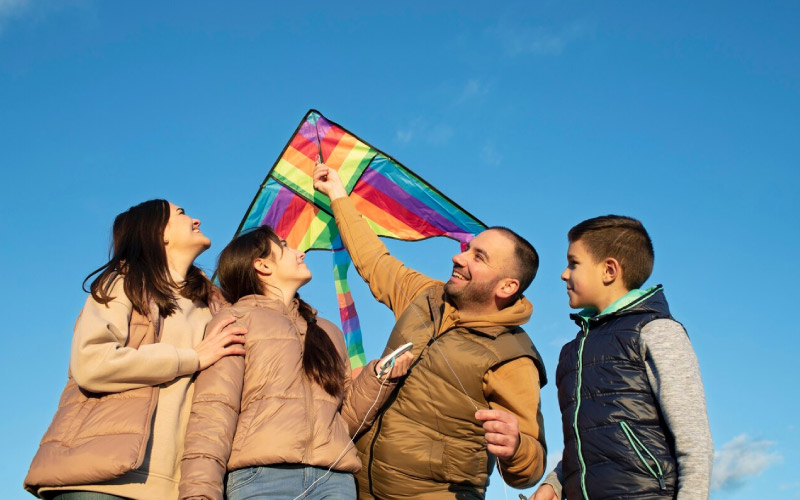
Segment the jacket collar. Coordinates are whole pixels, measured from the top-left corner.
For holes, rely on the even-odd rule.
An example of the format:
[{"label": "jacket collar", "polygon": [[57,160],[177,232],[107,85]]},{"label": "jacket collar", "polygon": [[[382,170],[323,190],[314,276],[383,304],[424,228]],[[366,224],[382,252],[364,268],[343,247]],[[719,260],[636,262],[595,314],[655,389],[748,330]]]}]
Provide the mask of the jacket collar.
[{"label": "jacket collar", "polygon": [[596,310],[591,308],[582,310],[578,313],[569,316],[580,326],[592,324],[597,324],[613,317],[644,312],[665,311],[669,311],[663,291],[663,286],[659,284],[647,289],[635,289],[631,290],[598,314]]},{"label": "jacket collar", "polygon": [[298,298],[293,298],[290,302],[288,306],[282,301],[275,298],[257,294],[243,296],[235,304],[236,307],[258,307],[273,310],[289,317],[294,320],[298,318],[299,314],[298,308],[299,304]]}]

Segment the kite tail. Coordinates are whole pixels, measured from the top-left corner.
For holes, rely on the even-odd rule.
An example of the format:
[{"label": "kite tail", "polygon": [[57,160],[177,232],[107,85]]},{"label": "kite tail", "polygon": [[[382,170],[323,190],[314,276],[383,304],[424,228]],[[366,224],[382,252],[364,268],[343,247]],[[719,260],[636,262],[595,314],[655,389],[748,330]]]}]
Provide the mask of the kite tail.
[{"label": "kite tail", "polygon": [[354,379],[366,364],[366,357],[364,351],[359,320],[347,280],[347,273],[352,261],[338,234],[333,244],[333,271],[342,326]]}]

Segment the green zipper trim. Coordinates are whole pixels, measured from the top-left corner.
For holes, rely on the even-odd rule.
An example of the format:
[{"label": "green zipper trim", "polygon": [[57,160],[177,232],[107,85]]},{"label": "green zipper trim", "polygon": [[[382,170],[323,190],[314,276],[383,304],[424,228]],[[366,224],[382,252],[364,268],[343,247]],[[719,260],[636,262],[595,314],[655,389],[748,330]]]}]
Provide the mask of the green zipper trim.
[{"label": "green zipper trim", "polygon": [[578,413],[580,408],[581,402],[582,372],[582,359],[584,344],[589,333],[588,324],[584,323],[582,327],[584,334],[580,344],[578,355],[578,370],[576,392],[576,398],[577,402],[573,422],[573,427],[576,437],[577,452],[579,461],[581,466],[581,486],[584,499],[589,500],[585,482],[586,470],[586,465],[582,455],[582,448],[578,426]]},{"label": "green zipper trim", "polygon": [[[628,440],[634,450],[644,465],[653,477],[658,480],[661,489],[665,489],[665,485],[663,479],[663,472],[658,461],[655,457],[639,439],[630,427],[625,421],[621,421],[620,425]],[[637,443],[649,456],[653,460],[658,470],[657,474],[650,466],[640,452],[635,443]]]}]

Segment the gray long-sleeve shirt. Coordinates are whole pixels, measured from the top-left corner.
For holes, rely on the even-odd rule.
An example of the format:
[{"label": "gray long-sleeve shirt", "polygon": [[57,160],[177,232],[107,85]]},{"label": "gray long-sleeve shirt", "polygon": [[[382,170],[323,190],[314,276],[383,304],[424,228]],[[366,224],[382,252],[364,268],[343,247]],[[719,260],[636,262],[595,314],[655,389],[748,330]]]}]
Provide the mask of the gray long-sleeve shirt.
[{"label": "gray long-sleeve shirt", "polygon": [[[678,483],[677,500],[704,500],[708,499],[713,458],[713,447],[706,407],[704,391],[697,359],[688,337],[681,325],[672,319],[657,319],[644,326],[641,332],[641,355],[645,362],[646,374],[652,390],[660,407],[666,423],[675,440],[675,447],[678,469]],[[542,482],[553,487],[558,497],[562,498],[562,470],[560,461],[555,469]]]}]

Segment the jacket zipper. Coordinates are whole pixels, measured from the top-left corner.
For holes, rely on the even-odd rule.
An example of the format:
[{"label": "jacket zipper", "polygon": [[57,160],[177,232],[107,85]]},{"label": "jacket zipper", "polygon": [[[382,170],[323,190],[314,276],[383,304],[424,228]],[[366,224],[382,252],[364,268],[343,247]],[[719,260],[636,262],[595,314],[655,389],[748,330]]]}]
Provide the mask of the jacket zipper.
[{"label": "jacket zipper", "polygon": [[[631,446],[643,464],[649,472],[658,482],[661,490],[665,490],[666,486],[663,477],[663,472],[658,461],[652,453],[647,448],[636,435],[630,427],[625,421],[621,421],[620,426]],[[645,452],[652,460],[656,467],[657,471],[654,470],[646,461],[639,448]]]},{"label": "jacket zipper", "polygon": [[580,409],[581,401],[582,373],[582,360],[584,345],[589,333],[588,324],[583,320],[581,327],[583,334],[580,344],[578,354],[577,367],[578,371],[577,375],[576,394],[576,407],[573,420],[573,428],[576,438],[577,453],[581,469],[581,477],[580,475],[582,493],[585,500],[589,500],[585,482],[586,470],[586,465],[582,453],[582,448],[578,426],[578,414]]},{"label": "jacket zipper", "polygon": [[[581,328],[583,335],[579,346],[577,366],[578,371],[577,375],[576,394],[576,407],[573,419],[573,428],[576,438],[577,453],[581,469],[581,474],[580,478],[582,493],[585,500],[590,500],[588,494],[586,487],[586,465],[582,453],[582,447],[578,425],[578,415],[581,403],[582,373],[584,345],[589,333],[589,327],[588,320],[581,318]],[[624,310],[642,302],[653,295],[661,289],[660,284],[650,292],[635,300],[619,310]],[[657,478],[662,489],[666,489],[662,477],[654,473],[653,475]],[[653,459],[661,473],[660,466],[653,456]],[[649,455],[651,453],[642,446]]]},{"label": "jacket zipper", "polygon": [[[380,412],[376,422],[374,423],[375,429],[369,448],[369,458],[367,466],[368,484],[368,488],[370,495],[375,496],[373,488],[373,478],[372,469],[374,457],[374,448],[381,431],[382,423],[386,412],[385,410]],[[426,346],[420,353],[409,368],[408,372],[421,360],[423,355],[433,343],[447,333],[457,328],[455,325],[444,332],[435,337],[431,337]],[[395,388],[395,399],[401,387]],[[389,405],[392,403],[388,402],[384,403]]]}]

